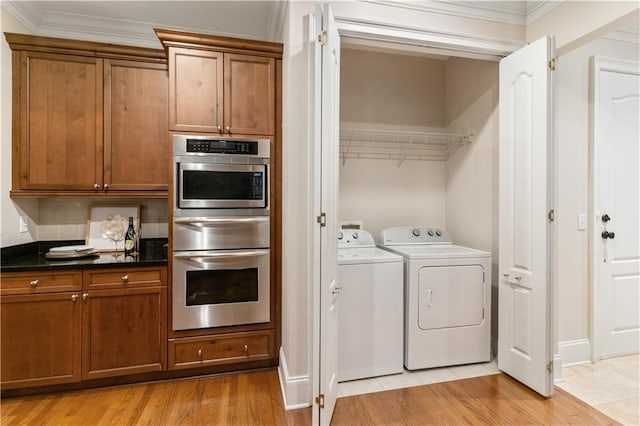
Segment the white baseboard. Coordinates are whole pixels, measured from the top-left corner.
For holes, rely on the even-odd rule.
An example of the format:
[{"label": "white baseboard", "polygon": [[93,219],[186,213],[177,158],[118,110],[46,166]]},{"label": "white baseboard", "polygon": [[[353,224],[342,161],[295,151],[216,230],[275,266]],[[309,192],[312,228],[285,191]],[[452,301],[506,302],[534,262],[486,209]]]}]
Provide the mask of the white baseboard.
[{"label": "white baseboard", "polygon": [[279,362],[278,371],[284,404],[286,410],[305,408],[311,406],[311,402],[309,400],[311,394],[310,392],[309,375],[294,376],[290,376],[287,368],[286,359],[282,346],[279,351]]},{"label": "white baseboard", "polygon": [[586,338],[561,342],[558,343],[558,353],[562,360],[562,365],[566,367],[567,366],[577,365],[591,362],[591,349],[590,340]]}]

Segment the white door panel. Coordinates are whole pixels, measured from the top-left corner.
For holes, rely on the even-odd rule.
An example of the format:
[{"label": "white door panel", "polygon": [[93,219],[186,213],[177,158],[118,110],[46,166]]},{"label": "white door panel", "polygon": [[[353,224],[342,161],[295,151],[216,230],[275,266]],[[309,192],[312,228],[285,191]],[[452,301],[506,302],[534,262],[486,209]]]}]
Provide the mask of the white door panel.
[{"label": "white door panel", "polygon": [[[592,239],[596,305],[595,320],[596,338],[596,359],[638,353],[640,344],[640,151],[639,119],[640,115],[640,71],[638,63],[600,58],[594,58],[592,62],[593,70],[593,140],[592,173],[594,178]],[[609,217],[608,221],[602,220],[605,214]]]},{"label": "white door panel", "polygon": [[330,6],[326,4],[315,8],[315,26],[318,31],[314,36],[312,51],[313,92],[314,108],[313,112],[314,181],[314,192],[315,196],[314,209],[323,223],[314,227],[314,238],[319,244],[315,253],[319,258],[314,259],[314,296],[320,302],[313,307],[319,313],[314,315],[314,393],[313,424],[326,425],[330,423],[337,398],[338,384],[338,303],[341,286],[336,280],[337,268],[337,211],[339,124],[339,82],[340,40]]},{"label": "white door panel", "polygon": [[553,393],[552,376],[548,368],[552,355],[551,289],[549,253],[551,230],[547,216],[551,206],[552,192],[551,181],[551,72],[548,65],[553,53],[553,38],[545,37],[503,59],[500,64],[500,87],[499,104],[500,114],[499,239],[499,368],[544,396],[549,396]]}]

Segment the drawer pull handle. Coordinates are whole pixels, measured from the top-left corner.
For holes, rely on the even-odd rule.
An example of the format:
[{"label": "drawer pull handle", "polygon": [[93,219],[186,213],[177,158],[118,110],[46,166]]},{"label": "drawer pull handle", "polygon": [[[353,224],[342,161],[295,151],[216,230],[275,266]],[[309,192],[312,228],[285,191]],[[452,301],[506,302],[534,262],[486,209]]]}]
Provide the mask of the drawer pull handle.
[{"label": "drawer pull handle", "polygon": [[127,283],[129,279],[128,273],[127,275],[122,276],[121,278],[124,283]]},{"label": "drawer pull handle", "polygon": [[33,288],[37,287],[38,283],[39,285],[39,280],[35,279],[37,280],[32,280],[30,283],[30,287]]},{"label": "drawer pull handle", "polygon": [[202,359],[203,353],[202,349],[199,349],[197,353],[198,357]]},{"label": "drawer pull handle", "polygon": [[72,302],[76,302],[76,301],[78,297],[78,295],[76,294],[72,295],[71,298]]}]

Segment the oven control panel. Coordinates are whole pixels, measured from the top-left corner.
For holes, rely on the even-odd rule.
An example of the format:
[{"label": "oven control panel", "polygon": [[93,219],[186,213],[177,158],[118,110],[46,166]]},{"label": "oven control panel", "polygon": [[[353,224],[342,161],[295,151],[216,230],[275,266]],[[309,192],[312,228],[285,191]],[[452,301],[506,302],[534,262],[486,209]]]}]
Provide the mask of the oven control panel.
[{"label": "oven control panel", "polygon": [[249,140],[245,141],[217,139],[186,139],[186,153],[203,153],[226,154],[254,155],[258,155],[258,142]]}]

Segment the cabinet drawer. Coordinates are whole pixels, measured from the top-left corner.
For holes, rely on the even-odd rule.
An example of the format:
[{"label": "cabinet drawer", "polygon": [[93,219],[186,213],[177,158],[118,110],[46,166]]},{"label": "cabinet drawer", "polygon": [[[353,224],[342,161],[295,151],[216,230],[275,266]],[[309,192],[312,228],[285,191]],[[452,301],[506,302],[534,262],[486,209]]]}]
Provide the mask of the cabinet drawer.
[{"label": "cabinet drawer", "polygon": [[85,270],[84,275],[85,289],[101,289],[120,288],[162,286],[166,285],[166,268],[161,268],[156,267],[152,268],[133,268]]},{"label": "cabinet drawer", "polygon": [[82,279],[82,275],[81,271],[71,271],[57,272],[45,271],[47,272],[19,273],[3,273],[0,282],[0,294],[4,295],[15,294],[27,294],[48,293],[70,291],[75,291],[81,289]]},{"label": "cabinet drawer", "polygon": [[236,363],[269,359],[273,357],[274,334],[272,330],[264,331],[222,335],[197,338],[177,339],[169,341],[169,369],[195,368],[219,364]]}]

